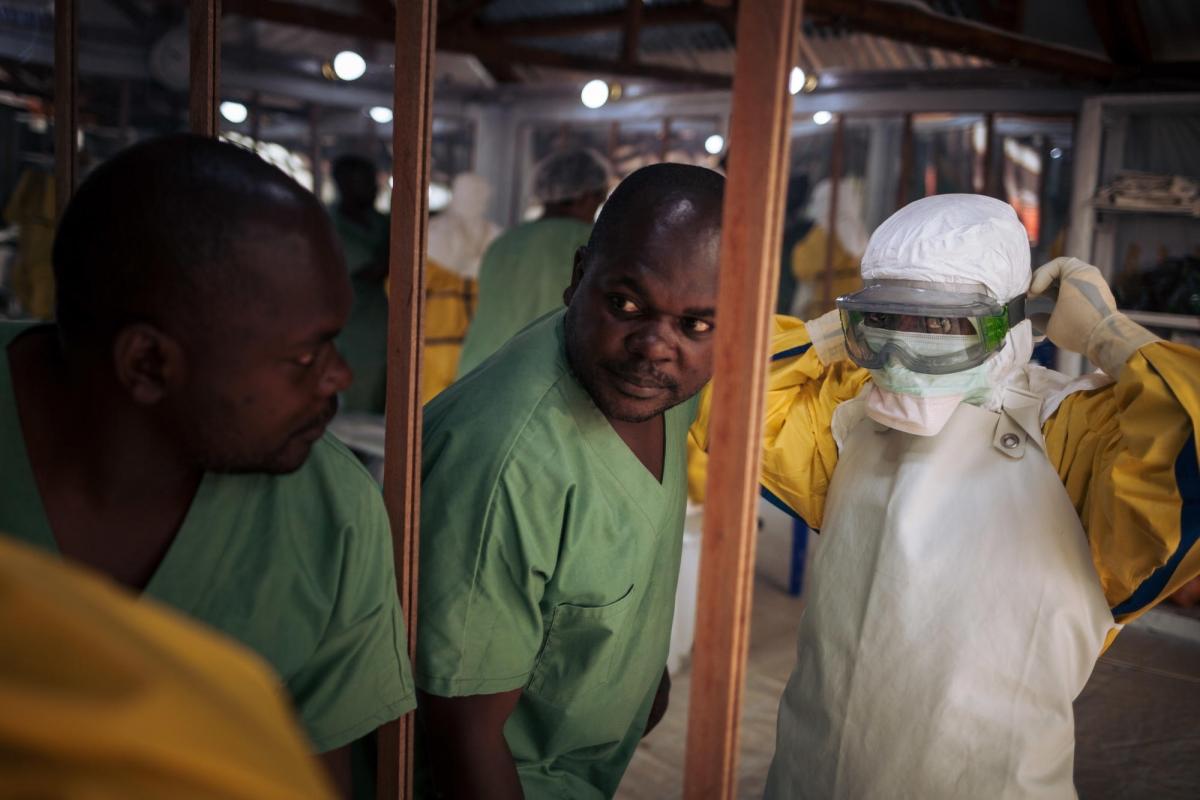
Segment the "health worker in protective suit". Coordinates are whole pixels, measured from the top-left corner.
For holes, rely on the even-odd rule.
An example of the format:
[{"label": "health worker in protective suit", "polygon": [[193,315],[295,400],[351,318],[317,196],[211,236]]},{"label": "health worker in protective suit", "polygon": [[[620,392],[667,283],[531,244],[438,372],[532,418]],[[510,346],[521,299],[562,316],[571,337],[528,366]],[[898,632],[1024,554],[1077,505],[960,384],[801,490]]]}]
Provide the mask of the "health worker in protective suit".
[{"label": "health worker in protective suit", "polygon": [[[1200,492],[1195,431],[1200,420],[1200,351],[1155,337],[1120,313],[1099,270],[1075,259],[1055,259],[1031,277],[1028,239],[1011,206],[977,195],[944,195],[919,200],[891,216],[871,237],[862,261],[863,290],[838,299],[838,309],[806,324],[784,318],[777,326],[768,398],[762,482],[765,494],[821,531],[799,635],[797,664],[780,703],[776,753],[768,776],[767,798],[1073,798],[1074,701],[1115,628],[1142,613],[1200,572]],[[1103,371],[1074,379],[1029,363],[1033,337],[1023,300],[1057,291],[1046,333],[1059,347],[1083,353]],[[707,397],[694,435],[704,437]]]}]

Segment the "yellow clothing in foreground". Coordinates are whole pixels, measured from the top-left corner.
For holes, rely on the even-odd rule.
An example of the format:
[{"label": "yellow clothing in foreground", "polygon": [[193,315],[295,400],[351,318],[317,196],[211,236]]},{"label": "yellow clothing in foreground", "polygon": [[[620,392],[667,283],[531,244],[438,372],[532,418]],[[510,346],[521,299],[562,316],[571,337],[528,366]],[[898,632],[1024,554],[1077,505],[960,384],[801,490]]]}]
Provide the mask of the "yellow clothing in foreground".
[{"label": "yellow clothing in foreground", "polygon": [[277,679],[258,658],[234,643],[152,602],[136,599],[101,577],[0,537],[0,709],[0,797],[145,798],[332,798],[331,785],[315,760]]},{"label": "yellow clothing in foreground", "polygon": [[463,347],[463,342],[476,309],[478,293],[477,280],[456,274],[430,258],[426,265],[425,343],[422,372],[422,403],[426,403],[454,382]]},{"label": "yellow clothing in foreground", "polygon": [[[1093,561],[1116,622],[1126,623],[1148,610],[1200,573],[1200,473],[1197,445],[1200,435],[1200,350],[1176,344],[1156,341],[1134,353],[1113,385],[1068,395],[1042,426],[1048,458],[1058,473],[1088,535]],[[847,360],[826,366],[817,358],[802,321],[777,317],[764,428],[762,487],[767,498],[804,519],[811,527],[821,528],[826,494],[839,454],[831,429],[834,408],[857,395],[870,375]],[[705,390],[691,435],[696,446],[707,451],[707,426],[711,405],[711,390]]]},{"label": "yellow clothing in foreground", "polygon": [[[860,269],[860,259],[846,250],[836,236],[831,237],[822,225],[814,224],[802,240],[796,244],[791,253],[791,270],[797,281],[797,290],[804,307],[798,311],[804,319],[814,319],[834,307],[831,300],[862,288]],[[834,249],[831,265],[833,272],[830,301],[825,303],[825,262],[827,248],[831,242]]]}]

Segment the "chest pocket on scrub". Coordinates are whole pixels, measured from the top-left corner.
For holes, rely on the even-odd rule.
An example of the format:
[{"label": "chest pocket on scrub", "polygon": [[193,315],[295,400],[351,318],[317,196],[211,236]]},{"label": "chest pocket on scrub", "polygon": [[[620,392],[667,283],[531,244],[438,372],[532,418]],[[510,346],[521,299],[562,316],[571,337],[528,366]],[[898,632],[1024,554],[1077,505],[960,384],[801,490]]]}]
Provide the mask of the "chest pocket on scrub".
[{"label": "chest pocket on scrub", "polygon": [[528,688],[531,692],[551,703],[564,704],[586,693],[590,693],[608,684],[612,678],[614,660],[628,641],[627,628],[635,622],[628,616],[634,600],[634,585],[618,599],[602,606],[585,606],[563,603],[555,606],[548,631]]}]

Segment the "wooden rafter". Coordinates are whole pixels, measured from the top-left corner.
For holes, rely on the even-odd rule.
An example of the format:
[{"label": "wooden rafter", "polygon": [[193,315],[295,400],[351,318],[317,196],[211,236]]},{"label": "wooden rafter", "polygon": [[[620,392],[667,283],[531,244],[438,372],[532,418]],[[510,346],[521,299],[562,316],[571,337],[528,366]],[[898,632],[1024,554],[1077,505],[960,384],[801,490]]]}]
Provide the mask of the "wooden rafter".
[{"label": "wooden rafter", "polygon": [[77,56],[78,0],[55,0],[55,96],[54,100],[55,116],[55,172],[57,212],[60,216],[74,191],[77,167],[76,151],[78,67]]},{"label": "wooden rafter", "polygon": [[1112,79],[1116,70],[1112,63],[1082,51],[1047,44],[1019,35],[970,21],[927,11],[919,7],[875,0],[805,0],[806,13],[813,17],[836,20],[855,30],[918,45],[980,56],[1004,64],[1027,67],[1073,77],[1100,80]]},{"label": "wooden rafter", "polygon": [[643,0],[626,0],[625,15],[625,22],[623,30],[621,62],[626,65],[632,65],[637,62],[640,43],[640,36],[645,10]]},{"label": "wooden rafter", "polygon": [[1149,39],[1141,12],[1135,0],[1088,0],[1087,5],[1092,21],[1107,53],[1114,63],[1124,66],[1147,64],[1153,60]]},{"label": "wooden rafter", "polygon": [[[487,35],[505,38],[544,38],[572,36],[600,31],[618,31],[626,29],[628,18],[626,8],[614,11],[578,14],[565,14],[547,17],[534,17],[509,21],[478,27],[478,31]],[[698,3],[659,6],[655,5],[644,8],[641,15],[641,25],[646,27],[701,23],[718,23],[731,17],[729,10]]]},{"label": "wooden rafter", "polygon": [[220,43],[220,31],[222,11],[222,0],[191,0],[189,10],[189,39],[190,53],[189,64],[190,76],[189,117],[191,132],[215,138],[219,132]]}]

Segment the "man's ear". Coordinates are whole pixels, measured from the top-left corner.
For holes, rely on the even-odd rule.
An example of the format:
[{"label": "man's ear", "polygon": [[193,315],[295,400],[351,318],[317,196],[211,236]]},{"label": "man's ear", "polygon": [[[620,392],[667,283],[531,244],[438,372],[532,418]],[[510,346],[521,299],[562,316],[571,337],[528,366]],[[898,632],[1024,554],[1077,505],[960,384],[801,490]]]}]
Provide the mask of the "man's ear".
[{"label": "man's ear", "polygon": [[581,246],[575,251],[571,283],[564,291],[563,298],[564,305],[569,306],[582,280],[584,272],[583,264],[587,254],[586,246]]},{"label": "man's ear", "polygon": [[116,334],[113,345],[114,366],[118,382],[136,404],[148,406],[158,403],[180,383],[185,369],[185,357],[183,348],[174,338],[152,325],[144,323],[136,323],[124,327]]}]

